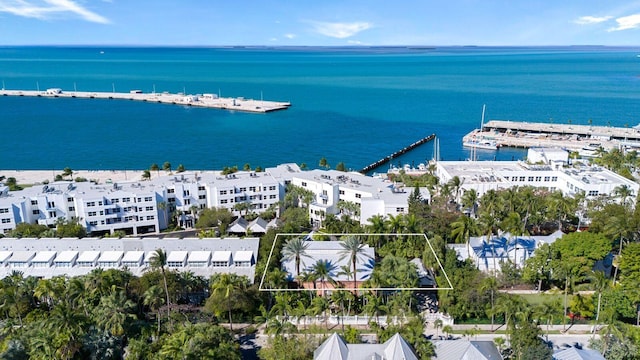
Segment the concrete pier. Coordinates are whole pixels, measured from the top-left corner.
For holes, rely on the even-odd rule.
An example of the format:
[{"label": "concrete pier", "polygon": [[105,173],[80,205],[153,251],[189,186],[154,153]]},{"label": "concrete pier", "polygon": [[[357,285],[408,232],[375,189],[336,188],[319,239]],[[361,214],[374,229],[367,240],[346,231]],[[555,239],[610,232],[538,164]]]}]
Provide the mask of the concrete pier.
[{"label": "concrete pier", "polygon": [[497,146],[522,148],[539,147],[559,147],[571,151],[594,150],[601,147],[607,150],[624,147],[635,148],[640,148],[640,130],[636,128],[603,126],[524,122],[493,120],[484,124],[483,130],[477,129],[466,135],[462,141],[468,141],[476,139],[485,139],[495,141]]},{"label": "concrete pier", "polygon": [[223,98],[213,94],[192,95],[174,94],[165,92],[159,93],[144,93],[138,90],[133,90],[127,93],[115,92],[95,92],[63,91],[62,89],[54,88],[43,91],[19,90],[0,90],[0,96],[21,96],[57,98],[111,99],[124,100],[132,100],[168,104],[230,110],[257,113],[264,113],[274,111],[287,109],[291,104],[288,102],[281,102],[246,99],[241,97],[237,98]]}]

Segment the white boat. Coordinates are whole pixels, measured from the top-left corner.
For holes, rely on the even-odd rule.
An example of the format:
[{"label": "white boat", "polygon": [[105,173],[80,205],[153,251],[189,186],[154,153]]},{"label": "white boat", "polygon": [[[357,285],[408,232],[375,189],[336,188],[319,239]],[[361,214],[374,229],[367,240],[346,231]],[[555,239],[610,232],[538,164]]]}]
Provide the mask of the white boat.
[{"label": "white boat", "polygon": [[484,138],[481,134],[483,133],[484,119],[485,115],[486,105],[483,105],[481,124],[478,137],[475,135],[471,138],[463,141],[463,146],[466,147],[476,149],[497,150],[498,146],[495,140],[489,139]]},{"label": "white boat", "polygon": [[485,139],[481,139],[477,140],[474,139],[463,142],[463,146],[465,147],[479,149],[491,150],[495,150],[499,149],[497,143],[493,140]]}]

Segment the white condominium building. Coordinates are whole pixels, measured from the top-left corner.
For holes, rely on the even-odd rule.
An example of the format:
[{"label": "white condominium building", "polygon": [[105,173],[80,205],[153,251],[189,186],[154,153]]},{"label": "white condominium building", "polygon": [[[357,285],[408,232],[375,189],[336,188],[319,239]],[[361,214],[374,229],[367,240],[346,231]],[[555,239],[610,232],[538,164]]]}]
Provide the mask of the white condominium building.
[{"label": "white condominium building", "polygon": [[456,176],[461,180],[461,190],[458,194],[459,198],[465,190],[475,189],[480,197],[490,190],[506,189],[516,186],[531,186],[552,191],[558,190],[569,196],[573,196],[578,193],[583,193],[588,198],[613,195],[614,189],[620,186],[627,186],[632,192],[634,197],[638,195],[639,184],[614,173],[601,167],[578,164],[565,167],[556,165],[536,164],[535,165],[520,161],[441,161],[437,163],[436,175],[441,183],[446,183]]},{"label": "white condominium building", "polygon": [[[359,208],[359,216],[354,214],[346,214],[367,225],[369,219],[376,214],[382,216],[404,214],[408,213],[408,198],[412,189],[406,189],[385,179],[371,177],[352,172],[344,172],[333,170],[313,170],[293,174],[292,184],[311,191],[315,196],[309,207],[310,218],[313,225],[320,227],[327,214],[339,215],[340,210],[337,205],[340,200],[356,204]],[[423,197],[428,195],[423,193]]]}]

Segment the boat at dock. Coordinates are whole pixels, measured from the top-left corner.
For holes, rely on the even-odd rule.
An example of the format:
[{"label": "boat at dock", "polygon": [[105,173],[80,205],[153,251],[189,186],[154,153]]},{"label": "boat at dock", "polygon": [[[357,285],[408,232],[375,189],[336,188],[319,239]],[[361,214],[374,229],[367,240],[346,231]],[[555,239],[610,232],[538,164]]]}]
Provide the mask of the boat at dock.
[{"label": "boat at dock", "polygon": [[483,139],[469,139],[471,140],[464,141],[463,144],[464,147],[471,148],[489,150],[497,150],[499,146],[495,140]]},{"label": "boat at dock", "polygon": [[495,140],[486,138],[482,135],[484,130],[484,124],[486,105],[483,105],[481,121],[481,126],[478,132],[464,138],[463,141],[463,146],[469,148],[476,149],[493,150],[497,150],[499,146]]}]

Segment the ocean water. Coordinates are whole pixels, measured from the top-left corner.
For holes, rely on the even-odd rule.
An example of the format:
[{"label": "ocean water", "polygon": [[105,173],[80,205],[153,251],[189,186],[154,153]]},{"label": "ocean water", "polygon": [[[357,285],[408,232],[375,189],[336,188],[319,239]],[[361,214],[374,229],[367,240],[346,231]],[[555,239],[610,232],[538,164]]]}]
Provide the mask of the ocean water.
[{"label": "ocean water", "polygon": [[[340,161],[357,170],[433,132],[439,139],[441,159],[462,161],[471,155],[462,146],[462,136],[480,125],[483,103],[487,106],[486,120],[494,119],[586,124],[590,118],[594,125],[635,126],[640,122],[640,50],[632,48],[463,48],[196,48],[0,47],[0,77],[6,89],[29,89],[57,87],[70,91],[120,91],[139,90],[196,93],[218,93],[225,97],[261,98],[293,103],[287,111],[260,114],[116,100],[62,99],[0,97],[0,169],[60,169],[67,166],[77,169],[143,169],[154,163],[182,164],[188,169],[217,169],[232,165],[271,166],[285,162],[305,163],[314,168],[324,156],[333,167]],[[435,145],[428,143],[392,162],[420,164],[432,158]],[[479,159],[516,159],[524,157],[524,150],[479,151]]]}]

